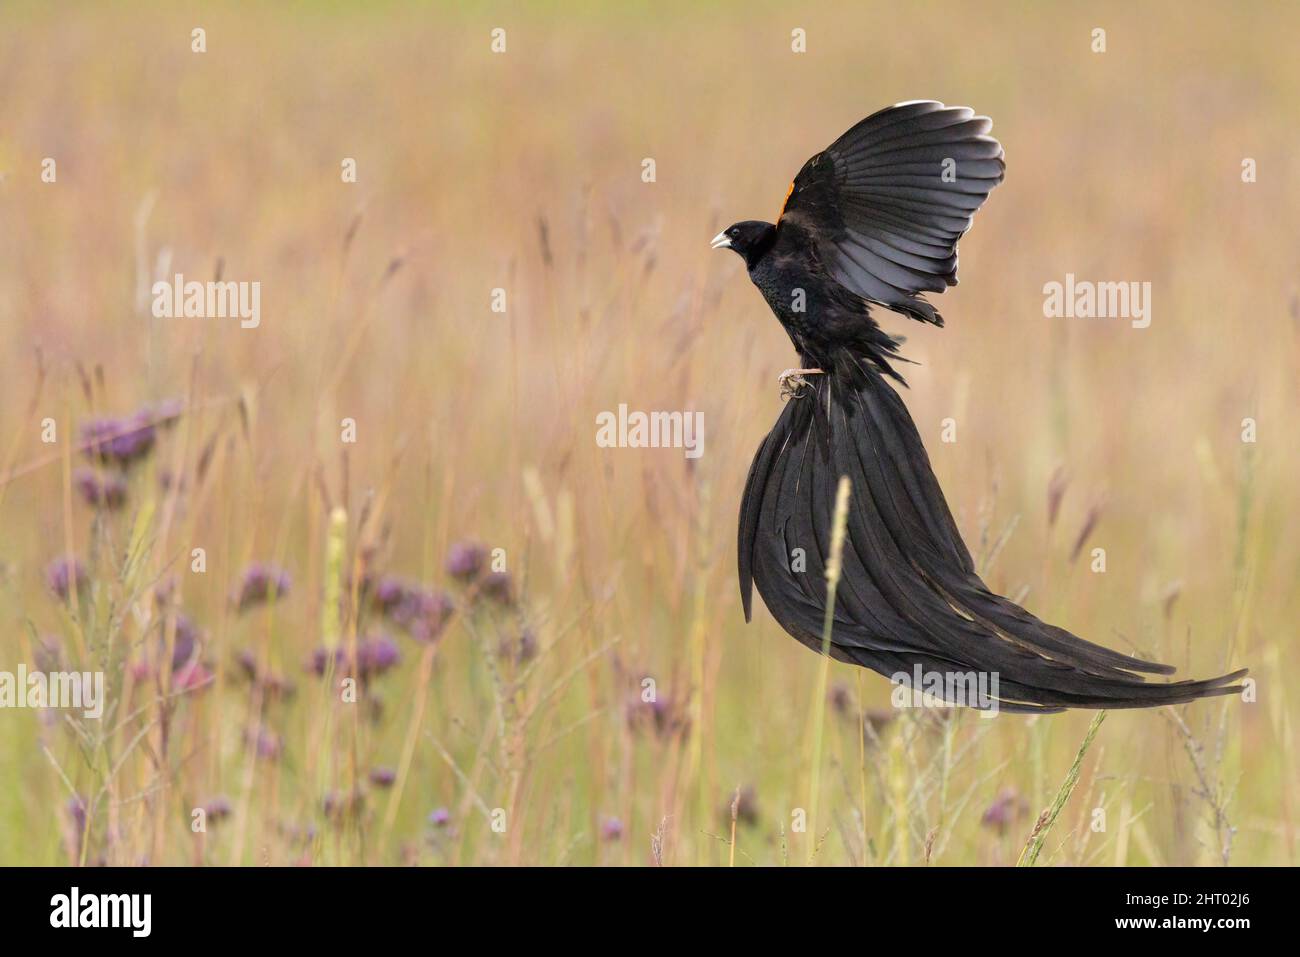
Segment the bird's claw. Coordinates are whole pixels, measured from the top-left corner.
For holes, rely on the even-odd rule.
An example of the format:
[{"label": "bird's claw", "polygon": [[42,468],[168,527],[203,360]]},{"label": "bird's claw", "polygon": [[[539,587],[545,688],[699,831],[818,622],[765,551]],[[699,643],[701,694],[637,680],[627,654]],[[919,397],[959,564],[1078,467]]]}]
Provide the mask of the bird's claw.
[{"label": "bird's claw", "polygon": [[792,368],[784,371],[779,375],[778,380],[781,390],[781,399],[797,398],[808,384],[805,376],[812,374],[824,374],[822,369],[798,369]]}]

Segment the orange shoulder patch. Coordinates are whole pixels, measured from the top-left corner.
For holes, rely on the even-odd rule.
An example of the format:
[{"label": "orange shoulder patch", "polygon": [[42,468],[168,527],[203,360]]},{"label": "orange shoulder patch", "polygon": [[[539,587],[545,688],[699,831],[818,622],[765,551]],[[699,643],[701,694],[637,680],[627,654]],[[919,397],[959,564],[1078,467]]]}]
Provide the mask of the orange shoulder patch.
[{"label": "orange shoulder patch", "polygon": [[787,190],[778,219],[784,215],[785,209],[788,204],[789,199],[793,192],[795,187],[795,181],[792,180]]}]

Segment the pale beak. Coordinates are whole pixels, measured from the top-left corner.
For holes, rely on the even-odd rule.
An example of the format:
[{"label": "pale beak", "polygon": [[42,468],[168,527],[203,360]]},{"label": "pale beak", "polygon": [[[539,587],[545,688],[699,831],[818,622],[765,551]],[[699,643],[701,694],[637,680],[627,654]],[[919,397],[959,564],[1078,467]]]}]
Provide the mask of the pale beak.
[{"label": "pale beak", "polygon": [[724,248],[732,248],[732,240],[724,232],[720,233],[711,240],[711,248],[715,249]]}]

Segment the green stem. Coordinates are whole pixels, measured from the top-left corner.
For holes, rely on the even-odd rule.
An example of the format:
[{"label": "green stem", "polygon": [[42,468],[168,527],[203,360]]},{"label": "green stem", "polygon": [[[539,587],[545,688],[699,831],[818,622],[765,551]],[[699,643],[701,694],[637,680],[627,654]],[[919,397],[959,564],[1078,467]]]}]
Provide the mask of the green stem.
[{"label": "green stem", "polygon": [[1040,854],[1046,838],[1075,788],[1078,782],[1084,757],[1106,715],[1106,711],[1102,710],[1097,712],[1090,725],[1075,759],[1060,788],[1053,803],[1046,813],[1045,819],[1041,817],[1019,858],[1016,866],[1034,866]]},{"label": "green stem", "polygon": [[842,568],[842,556],[846,530],[851,483],[847,476],[841,476],[838,484],[833,518],[830,555],[825,568],[827,595],[822,637],[822,661],[814,704],[814,729],[813,762],[810,803],[808,814],[813,853],[818,845],[815,821],[819,800],[823,739],[831,641],[837,590]]}]

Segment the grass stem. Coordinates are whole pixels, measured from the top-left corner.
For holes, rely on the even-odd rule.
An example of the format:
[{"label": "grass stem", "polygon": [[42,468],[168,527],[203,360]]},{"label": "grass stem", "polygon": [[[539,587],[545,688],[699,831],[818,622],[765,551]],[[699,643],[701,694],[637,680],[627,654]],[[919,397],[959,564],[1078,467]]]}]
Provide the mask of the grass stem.
[{"label": "grass stem", "polygon": [[822,636],[822,660],[814,703],[813,763],[808,818],[809,832],[816,836],[815,820],[820,796],[820,778],[831,641],[837,590],[842,568],[842,555],[846,532],[851,485],[847,476],[841,476],[838,485],[832,523],[831,547],[825,570],[827,597]]}]

